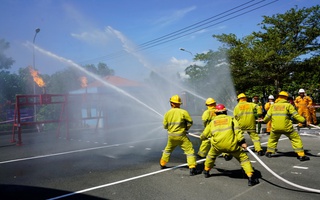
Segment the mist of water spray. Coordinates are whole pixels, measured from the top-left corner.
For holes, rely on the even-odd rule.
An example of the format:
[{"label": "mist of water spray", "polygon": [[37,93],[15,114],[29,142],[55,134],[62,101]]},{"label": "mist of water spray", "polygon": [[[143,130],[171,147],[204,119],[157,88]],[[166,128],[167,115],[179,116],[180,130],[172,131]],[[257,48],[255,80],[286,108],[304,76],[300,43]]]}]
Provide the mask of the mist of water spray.
[{"label": "mist of water spray", "polygon": [[117,36],[117,37],[121,42],[123,44],[123,48],[129,53],[133,55],[143,66],[151,71],[155,72],[156,74],[162,78],[168,83],[175,86],[181,90],[179,91],[186,91],[196,97],[202,100],[205,100],[205,98],[193,91],[188,88],[184,87],[181,85],[175,80],[174,81],[168,77],[163,75],[163,74],[158,72],[152,67],[148,63],[141,54],[138,53],[135,47],[135,45],[130,42],[121,32],[116,30],[111,27],[108,27],[107,30]]},{"label": "mist of water spray", "polygon": [[181,90],[179,91],[185,91],[193,96],[205,101],[207,97],[212,97],[216,98],[218,103],[222,103],[225,104],[228,111],[233,112],[233,108],[236,103],[236,95],[232,80],[231,75],[229,68],[229,63],[228,63],[225,55],[221,56],[219,63],[212,67],[217,70],[212,71],[209,76],[212,77],[210,80],[203,80],[203,85],[209,85],[210,89],[209,91],[215,91],[211,94],[204,92],[194,91],[179,84],[175,79],[174,81],[158,72],[147,63],[141,54],[138,54],[134,45],[120,32],[108,26],[107,31],[112,32],[122,43],[124,49],[138,59],[141,64],[146,68],[154,72],[168,83],[175,86]]},{"label": "mist of water spray", "polygon": [[82,67],[71,60],[64,58],[53,53],[45,50],[35,45],[35,49],[40,52],[58,60],[64,63],[68,64],[73,67],[74,67],[83,72],[89,76],[100,82],[105,86],[110,88],[118,92],[135,101],[141,105],[147,108],[161,117],[163,116],[163,115],[143,102],[138,99],[125,91],[109,83],[97,75],[94,74],[86,70]]}]

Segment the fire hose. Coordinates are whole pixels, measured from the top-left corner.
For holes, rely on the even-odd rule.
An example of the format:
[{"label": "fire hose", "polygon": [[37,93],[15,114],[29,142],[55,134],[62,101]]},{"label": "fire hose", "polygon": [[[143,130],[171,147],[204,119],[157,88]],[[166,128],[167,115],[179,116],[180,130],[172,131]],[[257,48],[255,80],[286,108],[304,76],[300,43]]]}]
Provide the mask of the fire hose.
[{"label": "fire hose", "polygon": [[312,124],[309,124],[309,126],[311,126],[315,128],[320,129],[320,127]]},{"label": "fire hose", "polygon": [[[310,188],[293,183],[283,178],[277,174],[272,170],[256,155],[250,148],[246,148],[246,149],[261,165],[268,171],[277,178],[282,181],[294,187],[304,190],[317,193],[320,193],[320,190],[318,189],[316,189]],[[193,137],[199,138],[200,140],[200,136],[189,132],[188,134]],[[314,126],[316,127],[320,129],[320,127]]]}]

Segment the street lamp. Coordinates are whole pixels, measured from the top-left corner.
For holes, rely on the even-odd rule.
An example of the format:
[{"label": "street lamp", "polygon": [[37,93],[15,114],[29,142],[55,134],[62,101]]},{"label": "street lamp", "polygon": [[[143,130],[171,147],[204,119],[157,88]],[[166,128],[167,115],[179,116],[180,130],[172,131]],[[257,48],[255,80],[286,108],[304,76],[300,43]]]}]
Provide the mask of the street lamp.
[{"label": "street lamp", "polygon": [[184,49],[185,48],[180,48],[181,51],[184,51],[189,53],[193,56],[194,56],[192,52],[189,51]]},{"label": "street lamp", "polygon": [[[35,29],[35,34],[33,40],[33,70],[37,70],[35,68],[35,40],[37,35],[40,31],[40,28],[36,28],[38,29]],[[35,96],[36,92],[36,87],[35,83],[36,84],[34,80],[33,82],[33,93]],[[36,104],[34,104],[34,116],[34,121],[36,121]],[[34,103],[35,103],[36,98],[34,96]]]}]

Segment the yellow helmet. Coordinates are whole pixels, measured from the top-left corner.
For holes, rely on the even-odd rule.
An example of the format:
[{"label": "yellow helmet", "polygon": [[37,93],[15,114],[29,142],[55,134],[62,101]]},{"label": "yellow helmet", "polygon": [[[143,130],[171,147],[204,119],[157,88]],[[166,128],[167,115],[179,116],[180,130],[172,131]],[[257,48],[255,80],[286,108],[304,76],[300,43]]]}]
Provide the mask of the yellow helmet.
[{"label": "yellow helmet", "polygon": [[180,104],[182,104],[181,99],[178,95],[174,95],[170,98],[170,102]]},{"label": "yellow helmet", "polygon": [[288,97],[289,95],[287,92],[283,91],[282,90],[279,94],[279,96],[283,96]]},{"label": "yellow helmet", "polygon": [[237,98],[238,99],[242,98],[246,98],[246,95],[243,93],[242,93],[238,95]]},{"label": "yellow helmet", "polygon": [[208,98],[205,103],[206,105],[210,105],[216,103],[216,101],[212,98]]}]

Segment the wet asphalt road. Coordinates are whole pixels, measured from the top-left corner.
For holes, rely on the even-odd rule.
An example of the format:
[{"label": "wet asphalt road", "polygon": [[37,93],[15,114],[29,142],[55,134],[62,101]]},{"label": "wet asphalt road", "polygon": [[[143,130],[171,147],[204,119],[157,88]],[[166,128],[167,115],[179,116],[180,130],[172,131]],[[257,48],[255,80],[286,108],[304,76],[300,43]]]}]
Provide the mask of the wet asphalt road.
[{"label": "wet asphalt road", "polygon": [[[159,164],[161,152],[166,144],[166,134],[162,130],[146,137],[142,134],[138,137],[123,130],[112,131],[100,130],[97,134],[90,130],[78,130],[70,133],[70,141],[63,136],[57,138],[54,132],[29,133],[23,134],[23,146],[17,146],[10,143],[11,135],[0,135],[0,199],[126,199],[258,199],[262,200],[273,199],[309,199],[320,199],[320,193],[316,193],[294,187],[278,179],[270,173],[250,155],[253,166],[260,177],[260,184],[249,187],[238,162],[234,159],[228,162],[221,158],[217,159],[215,169],[211,170],[211,177],[205,178],[200,174],[193,176],[189,176],[189,170],[185,165],[186,159],[179,147],[174,151],[168,164],[170,168],[160,171]],[[273,158],[260,157],[262,161],[276,173],[288,181],[305,187],[320,190],[320,129],[304,129],[300,132],[307,154],[312,160],[305,162],[301,162],[295,158],[290,142],[284,136],[278,145],[278,152]],[[268,135],[261,134],[261,143],[265,148]],[[198,139],[191,138],[197,151],[200,143]],[[200,161],[197,167],[199,171],[204,167]],[[253,144],[246,134],[248,145]]]}]

